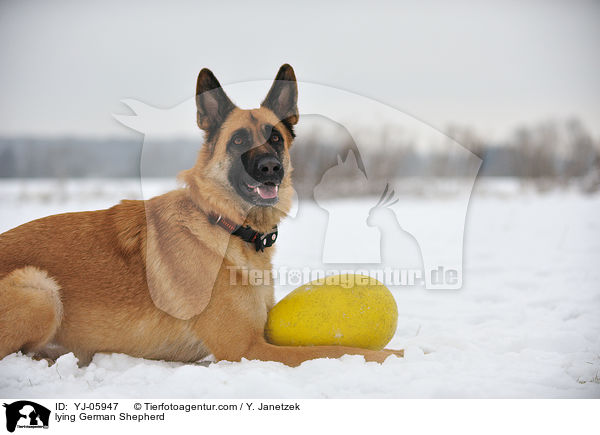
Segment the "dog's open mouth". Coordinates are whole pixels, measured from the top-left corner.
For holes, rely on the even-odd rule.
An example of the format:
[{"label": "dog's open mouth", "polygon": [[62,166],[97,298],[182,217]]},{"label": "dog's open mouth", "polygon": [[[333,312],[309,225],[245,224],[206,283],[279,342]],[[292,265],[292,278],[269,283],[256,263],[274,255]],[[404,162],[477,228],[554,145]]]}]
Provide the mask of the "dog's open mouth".
[{"label": "dog's open mouth", "polygon": [[253,185],[246,183],[246,186],[249,191],[255,193],[261,198],[265,200],[271,200],[277,198],[278,195],[279,185],[272,182],[262,183],[257,185]]}]

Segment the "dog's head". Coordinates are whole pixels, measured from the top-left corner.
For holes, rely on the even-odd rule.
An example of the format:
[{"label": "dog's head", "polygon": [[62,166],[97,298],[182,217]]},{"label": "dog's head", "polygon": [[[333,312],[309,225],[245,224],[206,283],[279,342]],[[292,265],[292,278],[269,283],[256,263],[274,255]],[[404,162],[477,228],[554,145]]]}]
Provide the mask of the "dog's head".
[{"label": "dog's head", "polygon": [[204,201],[209,201],[219,209],[225,208],[225,214],[233,214],[234,219],[240,214],[265,222],[254,222],[257,226],[271,225],[278,212],[285,214],[289,209],[293,192],[291,185],[291,166],[289,152],[294,136],[293,126],[298,122],[297,95],[297,82],[292,67],[285,64],[280,69],[270,90],[259,108],[247,110],[238,108],[228,97],[211,71],[205,68],[199,73],[196,92],[197,124],[205,133],[205,141],[194,169],[184,172],[184,179],[190,187],[200,190]]}]

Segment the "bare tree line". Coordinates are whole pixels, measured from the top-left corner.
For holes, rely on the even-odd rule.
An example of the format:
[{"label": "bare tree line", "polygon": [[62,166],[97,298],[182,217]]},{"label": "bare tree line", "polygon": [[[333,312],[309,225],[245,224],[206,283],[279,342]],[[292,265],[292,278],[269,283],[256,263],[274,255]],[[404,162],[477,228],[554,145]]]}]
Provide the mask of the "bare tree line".
[{"label": "bare tree line", "polygon": [[593,192],[600,189],[600,141],[595,139],[579,119],[570,119],[565,121],[545,121],[533,126],[522,126],[516,129],[510,138],[503,144],[491,145],[468,128],[450,128],[448,134],[483,159],[482,175],[501,176],[509,176],[519,178],[524,183],[532,184],[540,190],[547,190],[557,186],[564,186],[574,182],[585,191]]},{"label": "bare tree line", "polygon": [[[586,193],[600,190],[600,141],[595,139],[578,119],[563,121],[547,121],[531,126],[521,126],[506,140],[500,143],[491,143],[470,127],[450,126],[446,132],[447,136],[482,159],[482,166],[479,172],[480,177],[511,177],[519,179],[524,186],[531,186],[542,191],[574,184]],[[472,162],[442,151],[425,152],[409,141],[395,141],[383,134],[378,147],[364,147],[360,149],[359,166],[377,169],[369,172],[371,185],[379,185],[387,179],[401,179],[460,177],[469,172],[467,168]],[[344,158],[350,150],[359,153],[349,137],[336,143],[323,144],[316,135],[298,139],[300,144],[292,149],[298,189],[308,194],[325,171],[337,164],[335,156],[340,155]],[[348,170],[347,181],[354,175]]]},{"label": "bare tree line", "polygon": [[[452,126],[445,131],[448,136],[480,157],[483,161],[479,177],[514,177],[541,190],[575,184],[588,193],[600,190],[600,144],[579,120],[572,119],[565,121],[548,121],[516,129],[510,137],[501,143],[491,143],[470,127]],[[200,144],[189,140],[171,140],[151,144],[154,149],[162,151],[145,157],[142,172],[139,165],[143,145],[137,140],[76,138],[60,139],[0,138],[0,177],[15,178],[140,177],[170,177],[193,164]],[[316,130],[300,135],[292,149],[295,182],[300,194],[310,194],[328,169],[339,164],[338,158],[345,159],[351,150],[355,155],[358,169],[373,168],[369,173],[374,184],[390,179],[407,179],[413,177],[462,177],[468,163],[441,151],[424,151],[419,145],[408,140],[396,141],[383,131],[376,138],[377,146],[363,147],[359,150],[349,135],[324,138]]]}]

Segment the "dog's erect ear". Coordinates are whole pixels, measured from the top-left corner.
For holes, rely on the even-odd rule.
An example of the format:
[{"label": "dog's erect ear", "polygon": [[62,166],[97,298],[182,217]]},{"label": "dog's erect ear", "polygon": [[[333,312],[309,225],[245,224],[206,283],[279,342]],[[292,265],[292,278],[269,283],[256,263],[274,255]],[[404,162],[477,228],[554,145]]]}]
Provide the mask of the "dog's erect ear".
[{"label": "dog's erect ear", "polygon": [[261,106],[270,109],[278,116],[280,120],[287,122],[293,125],[297,123],[299,117],[297,105],[298,92],[296,78],[292,67],[288,64],[284,64],[280,68],[273,84]]},{"label": "dog's erect ear", "polygon": [[219,127],[220,125],[235,106],[227,96],[213,73],[208,69],[205,68],[200,71],[197,81],[196,93],[197,121],[199,127],[205,131],[210,132]]}]

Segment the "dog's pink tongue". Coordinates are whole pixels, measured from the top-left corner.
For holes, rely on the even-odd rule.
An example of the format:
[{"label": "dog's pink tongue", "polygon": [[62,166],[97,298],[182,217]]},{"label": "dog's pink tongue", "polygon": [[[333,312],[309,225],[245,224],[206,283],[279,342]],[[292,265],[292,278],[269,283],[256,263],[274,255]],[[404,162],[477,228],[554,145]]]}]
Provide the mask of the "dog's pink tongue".
[{"label": "dog's pink tongue", "polygon": [[260,196],[261,198],[266,199],[271,199],[277,197],[278,191],[278,186],[270,185],[263,185],[257,188],[257,192]]}]

